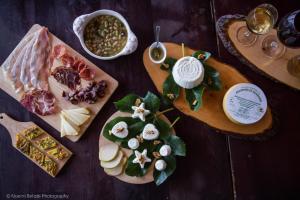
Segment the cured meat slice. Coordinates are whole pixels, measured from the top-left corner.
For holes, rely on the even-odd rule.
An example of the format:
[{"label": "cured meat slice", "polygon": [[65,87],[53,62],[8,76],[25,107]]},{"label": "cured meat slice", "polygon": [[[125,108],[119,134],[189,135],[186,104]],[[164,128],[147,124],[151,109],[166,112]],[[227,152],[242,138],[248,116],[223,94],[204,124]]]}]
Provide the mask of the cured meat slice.
[{"label": "cured meat slice", "polygon": [[61,61],[64,66],[72,68],[75,70],[79,73],[80,77],[86,80],[91,80],[94,78],[95,74],[95,72],[87,66],[85,62],[82,60],[78,58],[71,55],[70,54],[67,50],[67,48],[63,45],[55,45],[53,49],[52,56],[50,56]]},{"label": "cured meat slice", "polygon": [[48,35],[48,29],[44,27],[39,30],[39,33],[38,37],[35,42],[32,49],[32,55],[30,61],[30,73],[31,83],[33,87],[37,89],[48,90],[48,77],[50,73],[50,69],[51,65],[50,56],[51,46],[50,41]]},{"label": "cured meat slice", "polygon": [[41,115],[46,116],[44,115],[49,115],[54,113],[56,109],[55,108],[55,101],[56,101],[54,96],[51,92],[43,90],[33,90],[24,94],[20,102],[28,111]]},{"label": "cured meat slice", "polygon": [[79,73],[73,69],[69,67],[61,66],[60,67],[56,67],[54,71],[51,74],[57,81],[63,84],[68,86],[71,90],[75,90],[77,86],[81,84]]}]

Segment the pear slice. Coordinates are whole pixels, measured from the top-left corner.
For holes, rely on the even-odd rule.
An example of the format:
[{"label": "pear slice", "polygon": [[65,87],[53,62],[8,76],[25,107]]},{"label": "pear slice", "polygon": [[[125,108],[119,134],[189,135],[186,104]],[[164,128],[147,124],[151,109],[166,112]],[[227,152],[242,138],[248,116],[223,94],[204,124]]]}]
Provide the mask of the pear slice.
[{"label": "pear slice", "polygon": [[110,143],[110,144],[105,145],[101,147],[100,146],[99,155],[99,159],[103,161],[107,161],[106,162],[113,160],[117,155],[119,150],[119,145],[118,145],[114,143]]},{"label": "pear slice", "polygon": [[101,161],[100,164],[103,168],[110,168],[108,169],[114,168],[119,165],[122,160],[123,156],[123,152],[121,151],[119,151],[118,154],[113,160],[109,161]]},{"label": "pear slice", "polygon": [[90,114],[90,111],[86,108],[78,108],[74,109],[69,109],[71,110],[78,113],[88,115]]},{"label": "pear slice", "polygon": [[127,162],[127,158],[128,157],[124,156],[121,162],[114,168],[104,168],[104,171],[109,175],[113,176],[117,176],[122,174],[126,163]]},{"label": "pear slice", "polygon": [[66,135],[78,135],[79,127],[73,126],[67,121],[63,115],[60,115],[61,119],[61,127],[62,125]]}]

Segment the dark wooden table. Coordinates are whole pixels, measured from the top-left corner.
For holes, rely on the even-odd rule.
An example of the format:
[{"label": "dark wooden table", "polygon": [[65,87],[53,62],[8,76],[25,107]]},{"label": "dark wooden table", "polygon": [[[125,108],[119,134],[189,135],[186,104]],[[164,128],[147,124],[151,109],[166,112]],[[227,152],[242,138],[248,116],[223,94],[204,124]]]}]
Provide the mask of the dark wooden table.
[{"label": "dark wooden table", "polygon": [[[88,0],[84,1],[29,1],[6,0],[0,2],[0,62],[2,63],[32,25],[38,23],[48,27],[50,31],[111,75],[119,81],[120,85],[110,100],[96,118],[83,138],[77,143],[73,143],[66,139],[61,139],[58,132],[42,121],[36,116],[26,111],[19,103],[2,91],[0,91],[0,112],[4,112],[21,121],[34,121],[73,151],[75,155],[55,179],[46,174],[11,147],[11,140],[5,129],[0,126],[0,199],[6,199],[6,195],[14,194],[18,195],[29,194],[63,194],[68,195],[69,199],[101,199],[105,200],[122,199],[172,199],[176,200],[215,199],[300,199],[300,193],[300,93],[282,85],[274,82],[250,69],[228,53],[216,36],[215,27],[215,21],[224,14],[247,13],[250,9],[263,2],[259,0],[248,1],[232,0],[211,0],[201,1],[171,0],[101,1]],[[154,40],[152,28],[156,25],[160,25],[162,29],[161,37],[162,41],[183,42],[192,48],[208,50],[221,60],[235,67],[248,78],[264,90],[269,102],[279,120],[277,134],[265,141],[247,141],[233,138],[217,132],[202,123],[185,116],[176,124],[176,132],[186,141],[188,150],[187,157],[178,159],[176,173],[164,184],[159,187],[152,183],[144,185],[133,185],[127,184],[106,175],[100,167],[98,159],[98,139],[100,131],[105,121],[115,110],[112,102],[132,91],[143,96],[148,90],[157,92],[143,66],[142,55],[145,48]],[[131,55],[118,58],[112,61],[100,61],[91,57],[84,52],[72,30],[73,20],[79,15],[91,12],[103,8],[115,10],[121,13],[128,21],[139,40],[139,45],[137,51]],[[272,2],[278,9],[280,17],[292,10],[300,9],[300,2],[296,0],[276,0]],[[175,111],[167,116],[172,120],[182,113]]]}]

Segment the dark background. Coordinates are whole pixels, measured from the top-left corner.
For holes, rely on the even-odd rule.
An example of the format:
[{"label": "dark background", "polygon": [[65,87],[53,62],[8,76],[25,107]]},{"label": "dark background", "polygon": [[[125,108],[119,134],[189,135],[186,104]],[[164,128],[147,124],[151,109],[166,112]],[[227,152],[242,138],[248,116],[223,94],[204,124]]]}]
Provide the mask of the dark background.
[{"label": "dark background", "polygon": [[[0,112],[4,112],[21,121],[34,121],[76,154],[56,178],[52,178],[15,150],[11,145],[11,140],[5,129],[0,126],[0,199],[5,199],[7,194],[68,194],[70,199],[131,199],[170,199],[174,200],[213,199],[300,199],[300,193],[300,132],[299,128],[300,120],[300,96],[298,92],[283,85],[272,81],[247,67],[227,52],[216,36],[215,27],[215,20],[225,14],[245,14],[264,1],[257,0],[245,1],[237,0],[174,0],[96,1],[77,1],[73,0],[65,1],[26,1],[9,0],[0,2],[0,62],[2,63],[33,24],[38,23],[48,27],[51,32],[118,80],[120,86],[98,115],[79,143],[73,143],[67,139],[61,139],[58,132],[45,123],[36,116],[26,111],[19,103],[2,91],[0,91]],[[145,48],[154,41],[153,28],[156,24],[161,26],[161,40],[179,43],[183,42],[192,48],[206,50],[211,52],[222,61],[235,67],[249,79],[263,89],[267,96],[269,103],[279,120],[276,135],[264,141],[248,141],[233,138],[217,132],[200,122],[185,116],[177,111],[167,114],[172,121],[180,114],[182,119],[175,126],[177,134],[184,139],[187,145],[187,157],[177,159],[178,163],[176,172],[161,187],[156,187],[154,183],[142,185],[131,185],[120,181],[115,178],[107,176],[99,165],[98,154],[98,140],[100,131],[105,121],[115,110],[112,102],[122,97],[131,91],[143,96],[147,91],[157,92],[143,66],[142,55]],[[72,23],[77,16],[95,11],[104,8],[114,10],[121,13],[127,20],[139,40],[139,45],[137,51],[130,55],[121,57],[111,61],[101,61],[93,58],[85,53],[72,30]],[[300,0],[276,0],[271,2],[279,10],[279,18],[293,10],[300,9]]]}]

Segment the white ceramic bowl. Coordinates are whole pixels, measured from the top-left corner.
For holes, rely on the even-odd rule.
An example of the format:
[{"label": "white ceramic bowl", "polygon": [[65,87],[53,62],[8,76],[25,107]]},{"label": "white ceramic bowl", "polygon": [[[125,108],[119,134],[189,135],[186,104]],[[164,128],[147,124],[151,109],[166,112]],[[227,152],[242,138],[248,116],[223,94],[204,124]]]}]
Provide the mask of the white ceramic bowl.
[{"label": "white ceramic bowl", "polygon": [[[110,60],[118,57],[123,55],[127,55],[133,53],[137,48],[138,42],[137,38],[133,32],[131,30],[127,22],[124,17],[120,14],[116,12],[111,10],[107,10],[103,9],[104,10],[99,10],[89,14],[82,15],[76,18],[73,23],[73,30],[78,38],[79,38],[81,45],[87,53],[96,58],[103,60]],[[90,20],[99,15],[109,15],[113,16],[117,18],[123,23],[126,28],[127,32],[127,42],[124,48],[118,53],[112,56],[107,57],[99,56],[90,51],[86,46],[84,42],[84,31],[85,27],[88,23]]]},{"label": "white ceramic bowl", "polygon": [[151,53],[152,49],[156,47],[157,46],[157,42],[154,42],[154,44],[153,42],[149,48],[149,57],[152,62],[156,64],[160,64],[163,63],[166,58],[167,52],[165,45],[162,43],[160,41],[158,46],[161,47],[162,50],[164,55],[161,60],[154,60],[151,55]]}]

